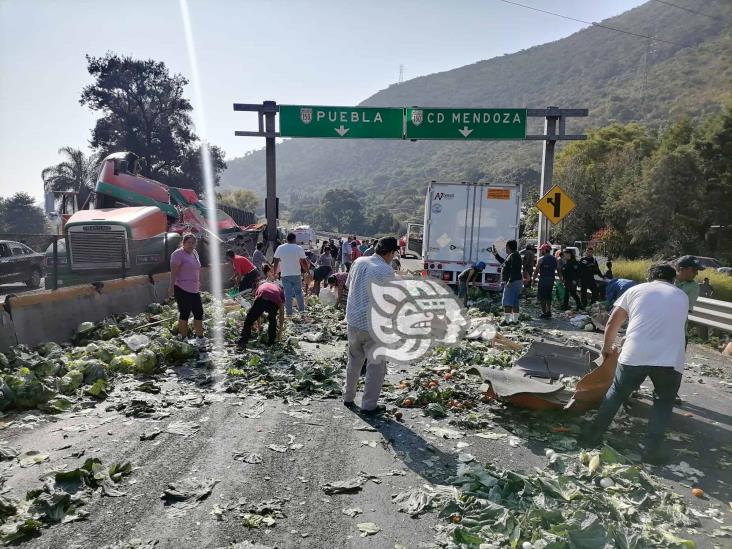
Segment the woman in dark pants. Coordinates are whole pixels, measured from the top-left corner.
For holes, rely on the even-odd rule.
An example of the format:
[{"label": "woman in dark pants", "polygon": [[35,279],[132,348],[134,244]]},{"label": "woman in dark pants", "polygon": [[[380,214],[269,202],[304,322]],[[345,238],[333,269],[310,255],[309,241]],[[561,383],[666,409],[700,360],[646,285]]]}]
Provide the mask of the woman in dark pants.
[{"label": "woman in dark pants", "polygon": [[196,235],[188,233],[183,236],[182,246],[171,254],[170,263],[171,271],[170,276],[169,297],[175,297],[179,312],[178,331],[180,337],[184,339],[188,337],[188,320],[192,312],[194,319],[193,324],[198,346],[205,346],[206,342],[203,336],[203,309],[200,292],[200,275],[201,265],[198,254],[195,249],[197,241]]},{"label": "woman in dark pants", "polygon": [[319,295],[321,283],[325,282],[331,274],[333,269],[333,259],[331,254],[329,245],[326,244],[317,262],[317,266],[314,270],[313,276],[314,282],[313,295]]},{"label": "woman in dark pants", "polygon": [[563,252],[564,260],[564,264],[562,268],[563,279],[566,289],[562,309],[565,310],[569,309],[569,299],[570,295],[574,299],[576,306],[576,310],[580,311],[582,307],[580,298],[577,292],[577,287],[581,274],[581,265],[577,260],[574,251],[568,249]]}]

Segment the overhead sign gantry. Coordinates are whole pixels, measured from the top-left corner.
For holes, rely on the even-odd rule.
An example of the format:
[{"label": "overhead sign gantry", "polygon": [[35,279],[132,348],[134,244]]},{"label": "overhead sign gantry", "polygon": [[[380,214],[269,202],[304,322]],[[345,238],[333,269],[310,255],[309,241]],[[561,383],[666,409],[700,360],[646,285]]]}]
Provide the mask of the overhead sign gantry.
[{"label": "overhead sign gantry", "polygon": [[[571,117],[587,117],[588,109],[560,109],[552,106],[545,109],[499,108],[386,107],[354,106],[279,105],[273,101],[266,101],[261,104],[234,104],[234,111],[258,112],[258,131],[236,131],[235,136],[264,137],[266,141],[266,163],[267,197],[265,204],[267,220],[267,238],[272,243],[276,237],[277,214],[275,138],[280,137],[344,139],[385,139],[470,141],[479,140],[520,140],[543,141],[543,151],[540,195],[544,197],[552,186],[555,141],[587,139],[585,135],[565,133],[566,118]],[[540,117],[545,119],[544,134],[527,134],[527,118]],[[549,221],[542,211],[539,218],[539,243],[548,240]],[[280,132],[275,131],[275,117],[279,113]]]}]

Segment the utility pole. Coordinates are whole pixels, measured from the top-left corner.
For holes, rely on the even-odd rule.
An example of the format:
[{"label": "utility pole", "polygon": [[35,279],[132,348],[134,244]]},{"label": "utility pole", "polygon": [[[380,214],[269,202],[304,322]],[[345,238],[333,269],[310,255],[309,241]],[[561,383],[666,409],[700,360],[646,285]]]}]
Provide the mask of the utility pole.
[{"label": "utility pole", "polygon": [[274,244],[277,234],[277,223],[278,209],[276,189],[276,164],[275,141],[275,115],[277,111],[276,101],[265,101],[263,105],[263,111],[265,119],[266,147],[266,208],[267,230],[267,239],[271,246]]},{"label": "utility pole", "polygon": [[[556,107],[548,107],[545,118],[544,131],[545,139],[543,143],[542,168],[540,192],[540,197],[543,197],[552,187],[556,138],[557,122],[559,118],[559,109]],[[540,212],[539,216],[538,239],[539,245],[549,241],[549,221],[544,214]]]},{"label": "utility pole", "polygon": [[253,104],[233,103],[234,111],[256,112],[258,116],[258,131],[235,131],[235,136],[252,137],[265,137],[266,191],[265,210],[267,223],[266,238],[269,244],[273,245],[277,236],[278,203],[276,189],[276,139],[279,135],[275,130],[275,116],[279,111],[279,107],[275,101],[265,101],[261,104]]}]

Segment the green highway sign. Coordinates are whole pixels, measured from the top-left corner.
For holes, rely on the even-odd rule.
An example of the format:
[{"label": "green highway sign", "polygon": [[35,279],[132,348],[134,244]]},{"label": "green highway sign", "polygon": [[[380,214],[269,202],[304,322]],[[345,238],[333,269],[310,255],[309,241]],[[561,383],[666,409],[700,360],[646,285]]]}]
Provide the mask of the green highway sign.
[{"label": "green highway sign", "polygon": [[525,139],[527,113],[526,109],[512,109],[432,108],[412,107],[406,109],[406,139],[478,140]]},{"label": "green highway sign", "polygon": [[347,107],[321,106],[281,105],[279,113],[280,135],[286,137],[339,138],[368,138],[403,139],[404,112],[402,108]]}]

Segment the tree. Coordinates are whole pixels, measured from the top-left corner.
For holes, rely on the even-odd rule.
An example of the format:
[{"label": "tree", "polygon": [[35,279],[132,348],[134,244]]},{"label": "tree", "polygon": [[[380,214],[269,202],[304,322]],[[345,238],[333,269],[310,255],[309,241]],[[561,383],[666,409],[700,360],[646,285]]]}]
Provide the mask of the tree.
[{"label": "tree", "polygon": [[218,198],[220,203],[241,209],[246,211],[255,212],[263,206],[263,200],[254,192],[247,189],[235,189],[220,193]]},{"label": "tree", "polygon": [[45,234],[49,231],[45,216],[44,211],[35,205],[33,197],[29,194],[24,192],[18,192],[9,198],[2,201],[0,205],[0,230],[6,233],[14,234]]},{"label": "tree", "polygon": [[93,153],[87,156],[80,150],[69,147],[60,148],[58,153],[66,156],[66,160],[56,165],[45,168],[41,175],[46,191],[74,191],[78,193],[87,190],[91,191],[95,188],[100,160],[99,155]]},{"label": "tree", "polygon": [[635,174],[633,169],[652,152],[656,145],[655,140],[642,125],[632,123],[627,125],[615,124],[588,132],[588,140],[571,143],[558,154],[555,173],[556,179],[578,206],[566,219],[562,236],[570,240],[585,240],[597,230],[606,226],[606,206],[610,208],[622,204],[621,213],[618,217],[620,221],[628,217],[624,202],[632,188],[628,184]]},{"label": "tree", "polygon": [[361,203],[357,195],[353,191],[346,189],[330,189],[323,196],[319,207],[315,215],[324,222],[327,228],[340,232],[349,233],[358,233],[362,231],[364,222],[364,217]]},{"label": "tree", "polygon": [[402,227],[400,223],[395,218],[391,213],[382,209],[369,213],[366,217],[365,224],[363,233],[370,235],[399,236],[406,227]]},{"label": "tree", "polygon": [[[200,193],[204,189],[200,157],[201,147],[190,117],[192,106],[182,93],[188,80],[179,74],[170,75],[165,63],[152,60],[137,60],[130,57],[108,53],[103,57],[86,56],[89,73],[95,81],[83,89],[80,103],[102,114],[92,131],[91,145],[102,156],[119,151],[130,151],[145,159],[142,169],[143,175],[172,186],[190,188]],[[216,184],[220,173],[226,166],[221,149],[209,144]]]},{"label": "tree", "polygon": [[577,209],[567,218],[565,240],[584,239],[602,228],[602,240],[613,255],[670,257],[685,254],[725,254],[711,234],[712,227],[729,225],[732,193],[732,114],[729,109],[725,113],[712,117],[702,124],[683,118],[672,123],[659,133],[652,133],[638,124],[614,125],[589,132],[588,141],[571,144],[557,158],[557,178],[577,204]]}]

